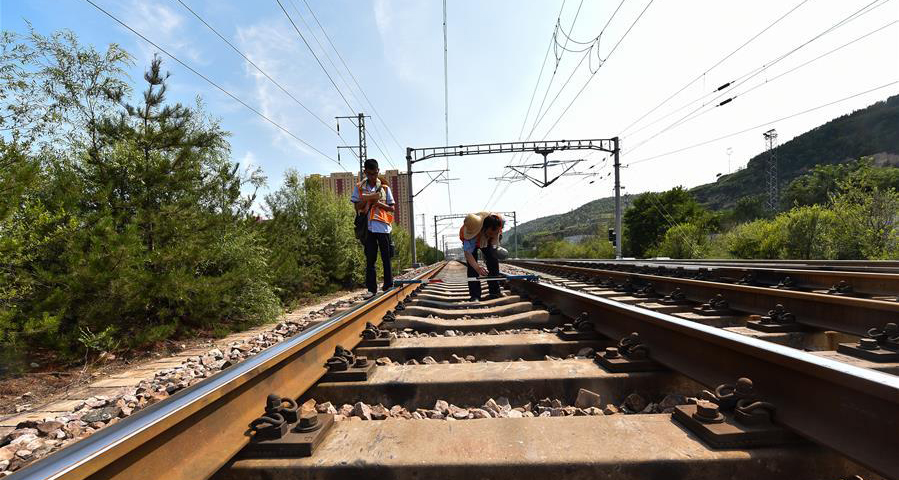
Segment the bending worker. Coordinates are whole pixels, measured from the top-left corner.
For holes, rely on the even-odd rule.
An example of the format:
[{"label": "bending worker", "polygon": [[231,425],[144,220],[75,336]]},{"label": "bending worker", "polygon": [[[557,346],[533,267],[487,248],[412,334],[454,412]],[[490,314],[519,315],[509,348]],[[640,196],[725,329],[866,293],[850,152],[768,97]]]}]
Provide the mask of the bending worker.
[{"label": "bending worker", "polygon": [[[468,278],[487,275],[500,276],[496,247],[498,247],[504,223],[502,216],[497,213],[481,212],[476,214],[467,214],[460,232],[460,238],[467,265]],[[479,301],[481,296],[481,286],[479,281],[469,281],[468,286],[471,301]],[[501,297],[502,295],[498,281],[488,281],[489,299]],[[478,264],[478,250],[483,252],[487,270]]]},{"label": "bending worker", "polygon": [[377,291],[377,281],[375,268],[378,252],[380,250],[384,276],[383,291],[389,290],[393,285],[391,263],[390,240],[391,226],[394,220],[395,202],[391,191],[383,177],[379,177],[379,165],[375,159],[367,159],[364,163],[364,170],[365,179],[356,185],[350,199],[354,204],[357,213],[366,213],[368,227],[364,241],[364,251],[366,259],[366,286],[368,291],[363,298],[371,298]]}]

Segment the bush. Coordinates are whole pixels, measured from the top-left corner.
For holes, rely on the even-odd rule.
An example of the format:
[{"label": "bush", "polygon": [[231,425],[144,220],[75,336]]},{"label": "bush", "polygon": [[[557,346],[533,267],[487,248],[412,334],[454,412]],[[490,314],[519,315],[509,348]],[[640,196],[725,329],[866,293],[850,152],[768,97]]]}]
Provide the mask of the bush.
[{"label": "bush", "polygon": [[614,246],[607,240],[598,236],[589,236],[580,243],[576,244],[563,240],[559,240],[546,242],[540,245],[536,252],[536,258],[615,258]]},{"label": "bush", "polygon": [[672,227],[668,229],[658,247],[651,249],[651,254],[658,256],[663,256],[682,259],[701,258],[705,257],[707,253],[709,245],[709,234],[703,226],[695,223],[684,223]]},{"label": "bush", "polygon": [[[121,104],[116,112],[93,117],[72,105],[82,101],[120,101],[122,95],[99,88],[67,100],[68,116],[51,109],[48,117],[25,122],[23,129],[58,121],[58,128],[47,128],[29,137],[46,140],[57,131],[69,149],[32,148],[35,144],[3,144],[4,158],[16,160],[15,165],[40,166],[36,171],[21,167],[16,175],[29,181],[28,188],[13,191],[19,199],[5,205],[0,220],[0,277],[0,340],[52,347],[69,354],[119,346],[140,346],[196,330],[236,328],[273,320],[281,309],[268,279],[267,251],[248,212],[254,196],[243,197],[241,190],[262,185],[258,172],[238,173],[238,166],[229,160],[226,133],[204,115],[201,104],[193,108],[165,103],[165,75],[157,58],[144,76],[148,86],[138,106]],[[40,44],[61,63],[67,64],[96,56],[68,52],[57,43]],[[53,69],[47,73],[49,84],[79,82],[83,69],[73,72]],[[52,89],[31,92],[35,104],[42,105],[62,94]]]}]

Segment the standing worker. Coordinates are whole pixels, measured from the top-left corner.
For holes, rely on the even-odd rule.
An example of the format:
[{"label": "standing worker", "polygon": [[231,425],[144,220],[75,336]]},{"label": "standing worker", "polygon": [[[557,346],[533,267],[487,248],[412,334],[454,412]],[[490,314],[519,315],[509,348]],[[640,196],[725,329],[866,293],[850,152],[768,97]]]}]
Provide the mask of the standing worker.
[{"label": "standing worker", "polygon": [[395,202],[390,189],[386,183],[386,179],[379,177],[379,165],[375,159],[367,159],[364,163],[364,180],[356,185],[350,199],[354,204],[357,215],[365,214],[367,221],[367,229],[364,236],[363,242],[366,261],[366,286],[368,291],[363,297],[369,299],[377,292],[377,282],[375,266],[379,249],[383,266],[384,283],[381,290],[385,291],[393,287],[393,282],[391,266],[391,225],[394,220]]},{"label": "standing worker", "polygon": [[[499,276],[499,263],[496,249],[499,245],[504,223],[502,216],[495,213],[481,212],[476,214],[467,214],[460,232],[460,238],[467,265],[467,274],[470,278],[484,275]],[[479,301],[481,296],[481,286],[479,281],[469,281],[468,286],[471,301]],[[489,299],[503,297],[498,281],[488,281]],[[487,269],[478,264],[478,250],[483,252]]]}]

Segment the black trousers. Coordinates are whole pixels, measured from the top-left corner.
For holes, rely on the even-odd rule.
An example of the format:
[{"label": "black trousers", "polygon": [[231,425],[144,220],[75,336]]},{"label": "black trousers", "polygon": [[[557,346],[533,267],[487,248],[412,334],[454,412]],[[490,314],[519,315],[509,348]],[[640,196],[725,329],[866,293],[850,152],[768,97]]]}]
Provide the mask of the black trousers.
[{"label": "black trousers", "polygon": [[[494,248],[480,248],[483,253],[489,276],[499,276],[499,262]],[[479,281],[468,282],[468,289],[471,298],[477,299],[481,299],[481,285]],[[488,281],[488,289],[490,295],[500,295],[500,286],[499,281]],[[479,273],[471,266],[466,263],[468,277],[478,277]],[[478,260],[478,252],[476,249],[472,254],[475,260]]]},{"label": "black trousers", "polygon": [[378,252],[380,249],[381,259],[383,264],[384,282],[381,290],[386,290],[392,287],[393,283],[390,252],[390,234],[386,233],[376,233],[369,231],[367,234],[364,246],[364,251],[366,259],[366,286],[368,290],[373,293],[377,293],[377,280],[375,267],[377,259]]}]

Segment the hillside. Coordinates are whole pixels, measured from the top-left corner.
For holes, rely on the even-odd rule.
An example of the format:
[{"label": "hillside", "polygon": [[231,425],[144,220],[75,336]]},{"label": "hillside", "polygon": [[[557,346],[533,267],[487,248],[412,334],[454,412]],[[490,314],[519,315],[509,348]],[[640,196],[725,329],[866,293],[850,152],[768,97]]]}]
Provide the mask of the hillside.
[{"label": "hillside", "polygon": [[[895,163],[895,154],[899,154],[899,94],[860,110],[838,117],[779,146],[774,150],[778,158],[779,172],[782,188],[795,178],[803,174],[816,164],[838,163],[868,155],[875,155],[885,163]],[[606,197],[589,202],[570,212],[543,217],[519,225],[519,241],[524,245],[539,243],[547,239],[560,239],[568,236],[597,233],[598,229],[610,223],[614,210],[614,198]],[[762,194],[765,190],[765,169],[766,153],[751,158],[745,168],[732,174],[720,176],[716,182],[693,187],[691,191],[701,203],[714,210],[732,207],[737,199],[747,196]]]},{"label": "hillside", "polygon": [[[834,119],[775,148],[782,187],[817,164],[832,164],[879,153],[899,153],[899,94],[863,109]],[[767,154],[761,154],[750,159],[745,169],[729,175],[722,175],[716,182],[694,187],[691,191],[700,202],[713,209],[732,207],[740,197],[765,193],[765,174]]]}]

